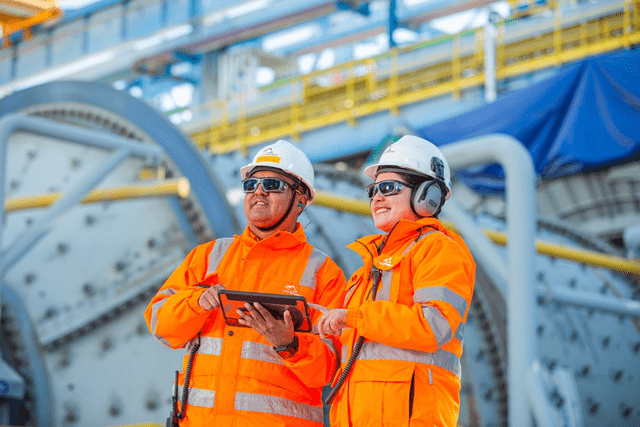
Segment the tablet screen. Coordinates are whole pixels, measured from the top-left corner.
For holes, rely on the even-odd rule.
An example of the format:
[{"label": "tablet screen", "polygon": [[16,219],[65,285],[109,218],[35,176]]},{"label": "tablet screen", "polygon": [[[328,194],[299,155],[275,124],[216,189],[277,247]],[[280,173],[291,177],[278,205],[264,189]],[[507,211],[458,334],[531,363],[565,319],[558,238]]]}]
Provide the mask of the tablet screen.
[{"label": "tablet screen", "polygon": [[226,322],[229,326],[248,327],[239,323],[239,318],[237,310],[247,311],[243,304],[256,302],[261,304],[275,319],[283,320],[285,311],[289,311],[291,315],[295,331],[304,332],[311,332],[311,322],[308,306],[304,297],[300,296],[235,291],[227,290],[219,290],[222,311]]}]

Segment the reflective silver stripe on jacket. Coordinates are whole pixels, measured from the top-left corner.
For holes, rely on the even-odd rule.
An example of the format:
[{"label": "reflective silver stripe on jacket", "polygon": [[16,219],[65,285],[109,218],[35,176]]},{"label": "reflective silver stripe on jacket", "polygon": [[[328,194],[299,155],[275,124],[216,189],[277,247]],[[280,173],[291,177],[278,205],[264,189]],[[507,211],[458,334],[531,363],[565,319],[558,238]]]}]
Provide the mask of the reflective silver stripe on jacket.
[{"label": "reflective silver stripe on jacket", "polygon": [[[200,337],[200,346],[198,350],[198,354],[203,354],[219,356],[221,355],[221,353],[223,342],[223,338],[207,337]],[[189,343],[187,349],[187,353],[189,353],[193,344],[198,342],[198,337],[194,337]]]},{"label": "reflective silver stripe on jacket", "polygon": [[[383,301],[390,301],[391,287],[393,272],[393,270],[381,270],[382,277],[381,282],[382,286],[379,290],[377,294],[376,300]],[[412,247],[419,241],[428,235],[433,233],[436,231],[430,231],[420,236],[408,245],[405,249],[402,254],[403,256],[407,254]]]},{"label": "reflective silver stripe on jacket", "polygon": [[422,311],[426,320],[429,324],[436,339],[439,348],[441,347],[452,339],[452,330],[447,320],[437,307],[426,305],[422,307]]},{"label": "reflective silver stripe on jacket", "polygon": [[[358,358],[358,360],[402,361],[413,362],[424,364],[437,366],[450,372],[459,378],[461,377],[461,364],[460,359],[454,354],[442,349],[432,353],[415,350],[398,348],[371,341],[366,341],[363,346]],[[343,346],[342,350],[343,358],[343,362],[346,361],[349,350],[349,346]]]},{"label": "reflective silver stripe on jacket", "polygon": [[320,269],[328,257],[325,253],[315,248],[314,248],[311,253],[300,281],[300,285],[315,290],[316,284],[316,277]]},{"label": "reflective silver stripe on jacket", "polygon": [[[163,344],[167,346],[171,346],[169,342],[163,337],[157,334],[156,330],[158,321],[157,314],[160,308],[164,305],[168,298],[164,298],[152,305],[151,327],[152,333],[155,338]],[[178,292],[174,289],[168,288],[158,292],[157,296],[158,295],[166,295],[168,297]]]},{"label": "reflective silver stripe on jacket", "polygon": [[[212,390],[202,389],[189,387],[188,392],[187,405],[197,406],[201,407],[210,408],[214,408],[215,392],[216,391]],[[178,386],[178,399],[181,403],[182,399],[183,386]]]},{"label": "reflective silver stripe on jacket", "polygon": [[280,397],[259,394],[243,393],[236,393],[234,409],[237,410],[266,413],[293,417],[303,419],[319,423],[323,423],[323,411],[322,407],[309,405]]},{"label": "reflective silver stripe on jacket", "polygon": [[260,343],[249,341],[244,341],[242,345],[241,358],[261,361],[280,365],[284,365],[282,358],[275,352],[272,346]]},{"label": "reflective silver stripe on jacket", "polygon": [[380,272],[382,276],[381,281],[382,286],[377,293],[376,300],[381,301],[390,301],[391,284],[393,275],[393,270],[385,270]]},{"label": "reflective silver stripe on jacket", "polygon": [[345,297],[344,301],[344,305],[346,305],[346,304],[354,291],[355,291],[356,287],[357,286],[352,286],[352,287],[348,289],[346,294]]},{"label": "reflective silver stripe on jacket", "polygon": [[208,264],[207,275],[212,274],[215,272],[224,256],[234,240],[233,238],[221,238],[216,240],[215,244],[209,255],[209,260]]},{"label": "reflective silver stripe on jacket", "polygon": [[461,322],[460,322],[458,326],[454,335],[454,337],[458,339],[461,343],[463,341],[464,335],[465,323]]},{"label": "reflective silver stripe on jacket", "polygon": [[421,235],[415,240],[406,248],[405,249],[402,254],[403,256],[407,254],[412,247],[419,241],[421,240],[428,235],[436,232],[435,230],[431,230]]},{"label": "reflective silver stripe on jacket", "polygon": [[419,303],[423,304],[432,301],[442,301],[452,305],[459,313],[463,319],[467,308],[467,301],[462,297],[453,291],[445,287],[437,286],[439,287],[427,287],[418,289],[414,293],[414,303]]},{"label": "reflective silver stripe on jacket", "polygon": [[338,356],[338,352],[332,340],[327,338],[320,338],[320,339],[329,349],[329,350],[337,356]]}]

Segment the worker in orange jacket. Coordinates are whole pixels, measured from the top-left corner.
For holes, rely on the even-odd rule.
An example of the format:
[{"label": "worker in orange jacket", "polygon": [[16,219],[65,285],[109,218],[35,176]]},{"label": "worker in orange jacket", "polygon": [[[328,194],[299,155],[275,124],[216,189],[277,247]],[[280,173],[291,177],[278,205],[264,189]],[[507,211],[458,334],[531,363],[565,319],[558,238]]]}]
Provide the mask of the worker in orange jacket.
[{"label": "worker in orange jacket", "polygon": [[248,312],[241,314],[240,323],[248,328],[228,326],[221,311],[218,291],[223,289],[304,296],[308,302],[339,308],[344,300],[346,280],[341,270],[328,256],[308,243],[304,232],[297,220],[299,215],[314,199],[314,175],[311,163],[303,152],[286,141],[281,140],[258,151],[251,163],[241,169],[245,194],[244,209],[248,224],[242,235],[218,239],[195,247],[154,296],[145,312],[145,318],[152,334],[162,343],[174,349],[188,347],[178,381],[180,388],[178,396],[182,396],[190,352],[199,342],[192,362],[185,408],[181,404],[179,426],[274,426],[323,427],[322,388],[330,382],[337,368],[339,342],[308,333],[295,332],[290,312],[285,312],[284,320],[277,320],[259,304],[245,306]]},{"label": "worker in orange jacket", "polygon": [[385,149],[378,163],[365,169],[365,173],[376,181],[367,188],[375,225],[386,234],[367,236],[348,246],[362,256],[364,265],[354,273],[347,285],[346,309],[326,310],[317,326],[321,336],[341,334],[342,350],[342,368],[337,374],[328,400],[333,400],[330,415],[331,427],[456,426],[459,413],[462,343],[464,328],[475,282],[475,264],[470,252],[460,236],[444,227],[437,217],[445,201],[451,194],[450,171],[446,160],[438,148],[426,140],[413,136],[405,136]]}]

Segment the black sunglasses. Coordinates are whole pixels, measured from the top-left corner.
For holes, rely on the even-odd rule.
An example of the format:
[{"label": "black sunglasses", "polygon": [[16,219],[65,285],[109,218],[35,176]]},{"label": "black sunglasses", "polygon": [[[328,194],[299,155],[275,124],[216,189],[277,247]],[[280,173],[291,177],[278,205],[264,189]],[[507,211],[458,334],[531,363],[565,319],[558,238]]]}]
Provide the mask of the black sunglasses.
[{"label": "black sunglasses", "polygon": [[393,180],[387,180],[383,181],[377,182],[368,185],[366,189],[368,198],[372,199],[378,191],[384,196],[390,196],[399,193],[404,187],[413,188],[415,187],[404,182],[397,181]]},{"label": "black sunglasses", "polygon": [[283,179],[272,177],[267,177],[265,178],[247,178],[242,181],[242,191],[245,193],[252,193],[256,191],[259,185],[263,186],[262,187],[263,191],[270,193],[271,192],[284,192],[289,185]]}]

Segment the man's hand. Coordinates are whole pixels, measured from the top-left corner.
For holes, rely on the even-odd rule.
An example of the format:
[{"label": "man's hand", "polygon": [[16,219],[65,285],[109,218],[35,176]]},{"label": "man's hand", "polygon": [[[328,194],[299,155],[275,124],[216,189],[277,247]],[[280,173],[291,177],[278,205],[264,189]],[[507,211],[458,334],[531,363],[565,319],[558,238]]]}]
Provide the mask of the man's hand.
[{"label": "man's hand", "polygon": [[347,327],[346,322],[347,309],[329,309],[320,305],[309,303],[307,304],[314,309],[323,313],[323,316],[319,319],[318,323],[314,326],[314,330],[318,330],[317,331],[323,339],[328,335],[340,335],[343,329]]},{"label": "man's hand", "polygon": [[198,301],[199,306],[204,309],[210,311],[216,309],[220,306],[219,290],[226,289],[222,284],[215,284],[217,285],[210,286],[200,297]]},{"label": "man's hand", "polygon": [[294,340],[294,324],[290,313],[287,309],[284,314],[284,321],[275,319],[261,304],[257,303],[250,304],[246,302],[244,306],[246,310],[240,309],[236,310],[239,316],[239,323],[252,328],[262,335],[272,346],[279,347],[288,345]]}]

